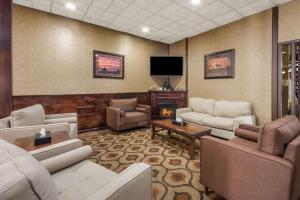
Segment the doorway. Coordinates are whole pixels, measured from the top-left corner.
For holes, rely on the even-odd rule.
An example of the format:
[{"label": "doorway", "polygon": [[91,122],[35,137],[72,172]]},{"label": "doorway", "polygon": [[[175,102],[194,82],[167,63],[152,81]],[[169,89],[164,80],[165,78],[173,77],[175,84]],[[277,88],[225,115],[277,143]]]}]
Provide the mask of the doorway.
[{"label": "doorway", "polygon": [[294,115],[300,118],[300,73],[299,69],[300,47],[300,40],[293,41],[285,42],[279,44],[279,59],[278,64],[279,62],[278,73],[278,116],[290,115]]}]

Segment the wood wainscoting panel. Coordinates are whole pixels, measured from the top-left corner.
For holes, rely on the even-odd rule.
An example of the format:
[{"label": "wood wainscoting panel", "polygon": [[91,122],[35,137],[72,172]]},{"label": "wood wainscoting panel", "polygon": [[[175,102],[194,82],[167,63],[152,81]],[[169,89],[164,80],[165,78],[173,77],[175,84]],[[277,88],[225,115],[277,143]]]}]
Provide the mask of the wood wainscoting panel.
[{"label": "wood wainscoting panel", "polygon": [[150,97],[148,92],[141,92],[139,93],[123,93],[101,94],[85,94],[63,95],[45,95],[23,96],[13,96],[13,110],[15,110],[30,106],[37,104],[41,104],[44,107],[46,114],[56,114],[61,113],[76,112],[78,115],[78,128],[80,132],[83,132],[95,129],[106,128],[106,107],[108,106],[111,99],[130,98],[137,97],[140,104],[150,105]]}]

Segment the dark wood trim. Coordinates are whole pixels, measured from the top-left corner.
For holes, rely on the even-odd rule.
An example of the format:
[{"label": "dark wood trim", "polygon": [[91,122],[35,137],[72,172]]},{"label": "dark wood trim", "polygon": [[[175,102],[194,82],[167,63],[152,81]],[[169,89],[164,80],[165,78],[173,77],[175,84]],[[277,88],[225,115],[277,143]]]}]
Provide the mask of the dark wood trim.
[{"label": "dark wood trim", "polygon": [[187,37],[185,40],[185,58],[186,74],[186,78],[185,76],[186,82],[186,91],[190,90],[189,89],[188,74],[189,71],[188,68],[188,63],[189,61],[188,56],[189,40]]},{"label": "dark wood trim", "polygon": [[12,0],[0,0],[0,118],[6,117],[10,114],[12,107]]},{"label": "dark wood trim", "polygon": [[271,85],[272,91],[272,101],[271,105],[272,111],[272,120],[278,118],[278,7],[274,7],[273,9],[272,7],[272,87]]}]

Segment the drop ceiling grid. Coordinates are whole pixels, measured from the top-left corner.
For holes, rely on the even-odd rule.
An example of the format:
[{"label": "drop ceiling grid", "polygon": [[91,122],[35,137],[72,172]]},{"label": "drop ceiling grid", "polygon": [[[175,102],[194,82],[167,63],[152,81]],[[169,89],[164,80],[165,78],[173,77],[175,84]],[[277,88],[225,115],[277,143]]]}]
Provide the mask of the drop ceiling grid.
[{"label": "drop ceiling grid", "polygon": [[[145,38],[170,44],[179,40],[199,34],[242,18],[268,9],[287,2],[291,0],[201,0],[200,5],[192,5],[191,0],[14,0],[14,3],[21,5],[67,17],[93,24],[133,34]],[[74,3],[77,10],[71,11],[66,9],[65,4],[68,2]],[[141,31],[143,26],[149,27],[150,31],[146,34]]]}]

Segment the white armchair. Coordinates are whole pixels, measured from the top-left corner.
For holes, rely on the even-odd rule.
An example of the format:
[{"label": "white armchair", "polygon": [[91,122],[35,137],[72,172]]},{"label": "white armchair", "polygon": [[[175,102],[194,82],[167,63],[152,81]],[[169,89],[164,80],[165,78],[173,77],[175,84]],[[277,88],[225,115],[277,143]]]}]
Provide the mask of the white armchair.
[{"label": "white armchair", "polygon": [[[20,137],[32,136],[30,134],[34,134],[42,128],[53,132],[62,131],[66,131],[72,139],[77,138],[78,131],[77,126],[77,113],[67,113],[61,114],[45,115],[45,112],[43,106],[38,104],[33,106],[18,110],[12,112],[10,117],[5,118],[0,120],[0,138],[7,140],[7,138],[10,142],[14,142],[11,140]],[[11,133],[13,135],[7,135]]]},{"label": "white armchair", "polygon": [[38,161],[25,151],[0,139],[0,156],[3,162],[0,162],[0,197],[7,199],[26,199],[65,200],[120,200],[118,199],[126,200],[139,199],[148,200],[152,200],[152,171],[151,166],[143,163],[137,163],[130,166],[125,170],[118,174],[107,169],[91,161],[85,160],[92,152],[91,146],[82,146],[69,151],[62,152],[58,155],[49,157]]}]

